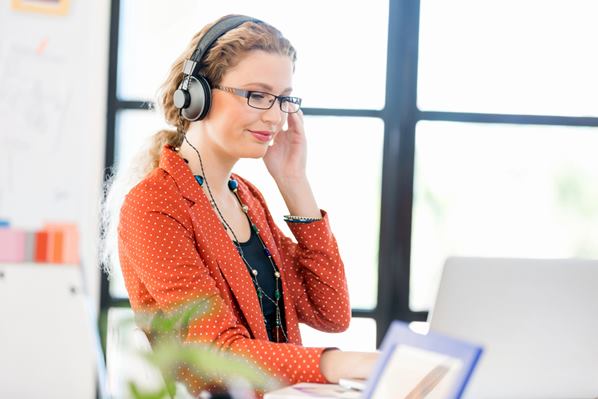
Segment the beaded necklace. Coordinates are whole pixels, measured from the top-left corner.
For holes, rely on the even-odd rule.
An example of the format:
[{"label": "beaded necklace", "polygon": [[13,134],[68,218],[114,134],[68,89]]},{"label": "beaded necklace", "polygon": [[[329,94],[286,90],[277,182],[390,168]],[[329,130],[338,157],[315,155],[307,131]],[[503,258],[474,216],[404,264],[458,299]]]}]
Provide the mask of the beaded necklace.
[{"label": "beaded necklace", "polygon": [[[205,183],[209,196],[212,208],[216,211],[220,219],[225,230],[230,231],[234,239],[232,240],[239,254],[249,273],[255,287],[262,312],[265,317],[263,299],[270,301],[275,306],[275,325],[273,328],[273,337],[276,342],[289,342],[282,321],[282,316],[280,306],[281,295],[280,286],[280,273],[274,262],[271,254],[261,237],[258,228],[252,221],[249,215],[249,207],[242,202],[238,192],[238,182],[232,178],[228,181],[228,187],[235,196],[251,228],[256,235],[273,270],[275,279],[275,286],[274,299],[270,296],[262,289],[257,278],[258,270],[251,266],[244,256],[243,250],[237,237],[234,231],[224,217],[219,208],[213,196],[208,182],[205,173],[201,156],[199,152],[188,140],[185,135],[184,139],[197,154],[199,160],[202,175],[194,175],[195,179],[202,188]],[[264,317],[264,321],[267,327],[267,321]]]}]

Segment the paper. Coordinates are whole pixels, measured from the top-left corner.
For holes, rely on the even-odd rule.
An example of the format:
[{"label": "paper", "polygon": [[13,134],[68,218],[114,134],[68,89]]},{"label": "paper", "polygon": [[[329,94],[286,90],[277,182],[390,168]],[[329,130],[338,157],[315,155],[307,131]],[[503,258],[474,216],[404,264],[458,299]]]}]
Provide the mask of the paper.
[{"label": "paper", "polygon": [[399,345],[389,360],[380,380],[380,384],[376,388],[372,397],[376,399],[394,398],[415,399],[444,399],[450,397],[463,365],[460,359],[452,358],[446,355],[405,345]]},{"label": "paper", "polygon": [[299,383],[292,386],[288,387],[272,392],[266,394],[264,399],[303,399],[307,398],[326,399],[354,399],[361,398],[361,392],[344,388],[338,385],[334,384]]}]

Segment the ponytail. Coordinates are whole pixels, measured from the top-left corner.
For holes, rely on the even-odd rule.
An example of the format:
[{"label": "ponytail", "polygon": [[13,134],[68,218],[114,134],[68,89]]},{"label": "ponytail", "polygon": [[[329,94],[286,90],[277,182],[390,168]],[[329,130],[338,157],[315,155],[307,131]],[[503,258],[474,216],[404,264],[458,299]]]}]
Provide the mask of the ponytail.
[{"label": "ponytail", "polygon": [[175,130],[170,130],[164,129],[154,134],[150,139],[149,148],[145,149],[146,157],[140,156],[136,159],[137,163],[136,167],[141,178],[143,178],[148,175],[152,171],[159,166],[159,162],[162,150],[165,144],[174,147],[178,147],[182,144],[183,135]]}]

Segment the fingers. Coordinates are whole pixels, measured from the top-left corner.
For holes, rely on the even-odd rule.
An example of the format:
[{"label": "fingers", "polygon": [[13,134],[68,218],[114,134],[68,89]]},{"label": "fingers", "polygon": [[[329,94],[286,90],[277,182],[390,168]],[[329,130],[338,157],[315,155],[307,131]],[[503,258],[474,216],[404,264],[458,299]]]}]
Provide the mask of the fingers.
[{"label": "fingers", "polygon": [[304,124],[302,110],[297,111],[299,112],[288,114],[288,130],[294,129],[303,131],[303,122]]}]

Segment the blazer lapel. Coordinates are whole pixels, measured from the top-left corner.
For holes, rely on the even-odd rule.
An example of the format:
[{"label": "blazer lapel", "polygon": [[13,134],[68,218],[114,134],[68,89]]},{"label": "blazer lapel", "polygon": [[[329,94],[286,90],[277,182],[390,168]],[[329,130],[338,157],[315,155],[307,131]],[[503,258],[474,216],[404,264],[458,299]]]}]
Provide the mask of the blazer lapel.
[{"label": "blazer lapel", "polygon": [[219,219],[213,210],[209,200],[195,179],[185,162],[170,148],[165,146],[163,150],[160,165],[175,181],[183,196],[191,202],[191,210],[190,214],[194,228],[194,232],[198,250],[204,262],[211,263],[220,269],[235,297],[238,305],[246,320],[254,337],[260,339],[268,339],[263,317],[253,282],[245,265]]}]

